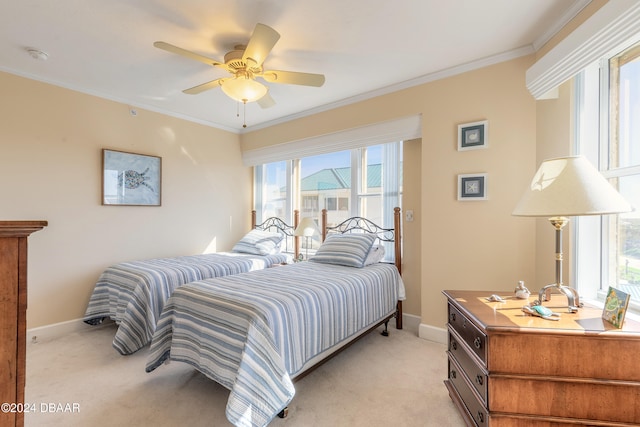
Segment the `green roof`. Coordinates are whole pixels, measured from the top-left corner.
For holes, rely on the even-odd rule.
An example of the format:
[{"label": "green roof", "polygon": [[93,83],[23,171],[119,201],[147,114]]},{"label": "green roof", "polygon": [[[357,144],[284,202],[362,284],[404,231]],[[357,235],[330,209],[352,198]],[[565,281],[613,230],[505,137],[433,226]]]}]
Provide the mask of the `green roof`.
[{"label": "green roof", "polygon": [[[311,191],[328,190],[347,189],[351,188],[351,167],[343,167],[339,168],[331,168],[323,169],[306,177],[302,178],[301,187],[301,191]],[[368,188],[378,188],[382,186],[382,164],[368,165],[367,184]]]}]

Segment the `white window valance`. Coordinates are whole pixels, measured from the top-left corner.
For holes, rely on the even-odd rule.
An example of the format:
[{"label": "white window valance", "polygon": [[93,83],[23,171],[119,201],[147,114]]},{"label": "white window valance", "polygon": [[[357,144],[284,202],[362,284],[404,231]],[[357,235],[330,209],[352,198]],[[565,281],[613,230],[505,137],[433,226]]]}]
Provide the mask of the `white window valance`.
[{"label": "white window valance", "polygon": [[296,140],[258,149],[244,151],[242,155],[244,166],[252,166],[279,161],[287,160],[351,149],[398,141],[403,141],[422,137],[421,124],[421,115],[414,115],[401,118],[350,129],[338,132]]},{"label": "white window valance", "polygon": [[526,71],[526,85],[532,95],[537,99],[543,98],[545,94],[555,88],[604,56],[610,54],[615,48],[622,48],[624,43],[637,41],[640,36],[640,2],[636,0],[612,0],[601,8]]}]

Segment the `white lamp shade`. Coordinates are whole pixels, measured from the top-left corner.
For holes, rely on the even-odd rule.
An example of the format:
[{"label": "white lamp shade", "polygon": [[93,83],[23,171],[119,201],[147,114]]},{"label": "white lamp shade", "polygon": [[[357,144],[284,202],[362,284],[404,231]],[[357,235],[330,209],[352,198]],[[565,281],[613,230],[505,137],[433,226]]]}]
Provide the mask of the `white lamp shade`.
[{"label": "white lamp shade", "polygon": [[224,93],[231,98],[240,102],[251,102],[256,101],[264,96],[267,92],[267,87],[252,79],[243,77],[235,77],[226,79],[222,82],[221,87]]},{"label": "white lamp shade", "polygon": [[309,217],[304,217],[294,232],[294,236],[298,236],[310,237],[320,232],[313,218]]},{"label": "white lamp shade", "polygon": [[525,192],[512,214],[516,216],[537,216],[550,217],[612,214],[632,211],[633,208],[587,159],[581,156],[547,159],[541,164],[530,185]]}]

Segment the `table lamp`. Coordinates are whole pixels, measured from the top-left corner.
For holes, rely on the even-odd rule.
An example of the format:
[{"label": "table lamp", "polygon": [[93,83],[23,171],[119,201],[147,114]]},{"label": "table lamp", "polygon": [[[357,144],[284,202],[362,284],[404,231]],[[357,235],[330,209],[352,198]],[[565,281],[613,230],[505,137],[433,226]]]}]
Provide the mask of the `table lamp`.
[{"label": "table lamp", "polygon": [[294,236],[300,236],[305,237],[305,244],[306,248],[305,255],[305,259],[309,260],[308,259],[309,238],[319,233],[317,225],[312,217],[304,217],[294,232]]},{"label": "table lamp", "polygon": [[568,216],[601,215],[633,211],[632,207],[583,155],[544,160],[542,163],[512,214],[516,216],[548,217],[556,232],[556,282],[543,287],[539,292],[538,303],[549,300],[552,289],[568,297],[568,312],[576,312],[581,305],[577,290],[562,283],[562,229],[569,221]]}]

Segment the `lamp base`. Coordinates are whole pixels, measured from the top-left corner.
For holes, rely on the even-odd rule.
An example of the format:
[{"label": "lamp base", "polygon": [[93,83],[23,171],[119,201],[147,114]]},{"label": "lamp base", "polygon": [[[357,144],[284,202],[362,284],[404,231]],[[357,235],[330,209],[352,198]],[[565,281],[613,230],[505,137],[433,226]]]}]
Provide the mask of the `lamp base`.
[{"label": "lamp base", "polygon": [[551,296],[551,291],[554,290],[566,296],[568,300],[568,312],[573,313],[577,312],[582,305],[579,301],[579,296],[577,290],[568,286],[560,284],[553,283],[548,285],[544,287],[540,290],[538,296],[538,300],[534,304],[541,304],[545,301],[549,301]]}]

